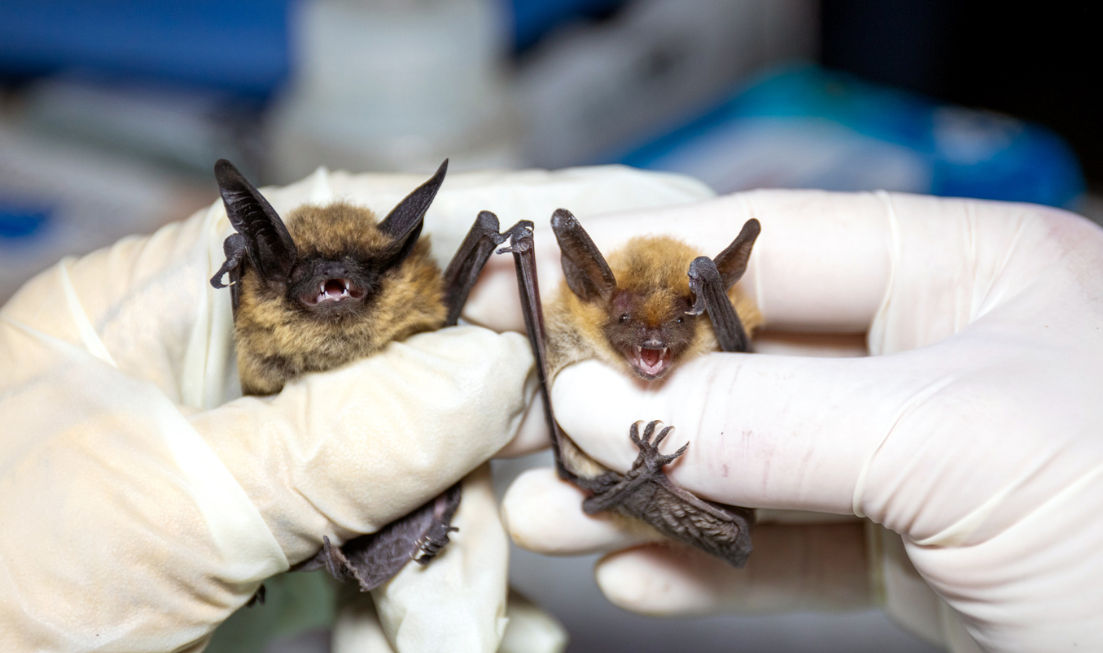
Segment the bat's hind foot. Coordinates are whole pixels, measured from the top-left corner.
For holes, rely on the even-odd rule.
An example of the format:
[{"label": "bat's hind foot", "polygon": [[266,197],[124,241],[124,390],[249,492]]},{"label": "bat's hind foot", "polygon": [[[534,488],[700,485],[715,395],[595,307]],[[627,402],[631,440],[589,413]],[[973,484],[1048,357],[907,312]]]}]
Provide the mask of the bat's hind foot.
[{"label": "bat's hind foot", "polygon": [[588,514],[610,510],[643,520],[668,537],[698,547],[738,567],[743,565],[752,549],[750,531],[754,521],[754,512],[746,508],[720,505],[701,499],[672,482],[662,470],[665,466],[685,453],[688,443],[671,454],[663,455],[658,448],[674,428],[666,427],[656,433],[661,422],[653,421],[646,425],[641,436],[638,422],[631,427],[629,436],[639,450],[639,455],[626,475],[609,472],[593,479],[586,479],[583,488],[593,493],[582,505]]},{"label": "bat's hind foot", "polygon": [[635,423],[631,426],[629,436],[633,443],[638,447],[639,454],[628,474],[629,478],[634,475],[652,477],[664,474],[662,468],[685,453],[689,445],[688,442],[672,454],[664,455],[659,451],[659,446],[675,428],[671,426],[664,427],[655,437],[654,432],[662,422],[656,420],[648,423],[641,438],[639,431],[639,422]]},{"label": "bat's hind foot", "polygon": [[583,489],[593,492],[592,496],[585,500],[583,506],[585,512],[592,514],[640,502],[638,497],[642,494],[645,501],[654,493],[653,484],[670,484],[662,470],[665,466],[685,453],[688,447],[688,442],[672,454],[664,455],[659,450],[659,446],[674,429],[669,426],[662,429],[656,437],[655,432],[662,422],[652,421],[646,425],[641,437],[638,422],[631,426],[629,437],[639,450],[637,458],[626,475],[609,472],[596,478],[587,480]]},{"label": "bat's hind foot", "polygon": [[429,511],[430,518],[421,536],[416,540],[417,547],[421,554],[414,557],[415,561],[422,565],[428,564],[450,541],[449,534],[460,529],[450,525],[461,502],[461,485],[457,483],[425,507]]},{"label": "bat's hind foot", "polygon": [[458,531],[459,529],[442,522],[438,522],[433,525],[432,530],[423,537],[419,542],[419,547],[422,554],[414,559],[416,562],[422,565],[428,564],[444,547],[450,543],[449,533]]}]

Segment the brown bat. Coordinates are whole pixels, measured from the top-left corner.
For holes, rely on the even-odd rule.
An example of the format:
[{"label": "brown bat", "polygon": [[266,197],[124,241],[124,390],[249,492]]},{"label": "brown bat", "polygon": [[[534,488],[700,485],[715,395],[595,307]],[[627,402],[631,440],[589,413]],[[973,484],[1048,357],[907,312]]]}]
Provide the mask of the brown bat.
[{"label": "brown bat", "polygon": [[[263,196],[225,159],[215,164],[215,174],[229,219],[236,231],[224,241],[226,261],[210,282],[217,288],[225,287],[221,278],[228,274],[231,288],[239,373],[244,394],[267,395],[279,392],[287,382],[307,372],[324,371],[376,353],[393,340],[455,324],[471,287],[494,248],[504,241],[495,215],[482,211],[444,274],[431,259],[428,237],[420,237],[424,216],[445,178],[447,159],[427,182],[408,195],[381,222],[370,210],[343,203],[301,207],[289,215],[286,225]],[[323,549],[313,558],[295,567],[296,571],[324,567],[337,578],[354,577],[365,592],[392,578],[411,558],[425,565],[448,543],[452,520],[461,500],[459,482],[437,498],[376,533],[358,537],[337,548],[323,535]]]},{"label": "brown bat", "polygon": [[734,287],[744,272],[761,224],[749,219],[733,242],[713,260],[699,254],[683,242],[667,237],[635,238],[606,260],[571,213],[561,208],[552,215],[552,227],[560,246],[565,280],[556,299],[549,304],[546,320],[541,306],[532,251],[531,230],[514,230],[510,250],[515,255],[525,318],[540,374],[546,416],[554,439],[557,472],[591,495],[582,504],[588,515],[608,510],[648,523],[662,534],[705,550],[740,568],[751,551],[750,533],[755,516],[750,509],[716,504],[699,498],[669,480],[662,468],[684,453],[689,444],[666,456],[658,448],[673,428],[668,426],[655,435],[658,422],[648,423],[641,437],[637,423],[631,426],[629,436],[640,452],[626,476],[609,470],[582,452],[556,422],[548,393],[548,383],[568,364],[596,358],[648,381],[660,379],[685,360],[710,351],[749,351],[746,328],[755,328],[762,320],[754,304]]}]

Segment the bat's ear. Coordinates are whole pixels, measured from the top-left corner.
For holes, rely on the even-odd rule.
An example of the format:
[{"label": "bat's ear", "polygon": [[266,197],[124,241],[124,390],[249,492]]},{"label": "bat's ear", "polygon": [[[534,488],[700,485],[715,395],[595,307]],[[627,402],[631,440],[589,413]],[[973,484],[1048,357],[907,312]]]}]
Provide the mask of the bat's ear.
[{"label": "bat's ear", "polygon": [[616,288],[616,281],[614,275],[601,253],[575,217],[565,209],[556,209],[551,219],[551,224],[561,250],[561,261],[567,284],[574,294],[584,301],[600,299],[607,301],[611,300]]},{"label": "bat's ear", "polygon": [[742,277],[746,269],[753,246],[761,230],[760,222],[756,219],[752,218],[745,223],[739,234],[731,244],[714,259],[718,271],[719,271],[724,288],[729,289]]},{"label": "bat's ear", "polygon": [[445,159],[433,176],[403,199],[378,226],[379,230],[393,238],[395,243],[383,268],[399,264],[410,254],[422,231],[424,217],[443,182],[447,171],[448,159]]},{"label": "bat's ear", "polygon": [[272,281],[286,280],[297,259],[297,250],[285,225],[268,202],[228,160],[221,159],[215,164],[214,172],[229,220],[237,232],[243,236],[249,259],[264,279]]}]

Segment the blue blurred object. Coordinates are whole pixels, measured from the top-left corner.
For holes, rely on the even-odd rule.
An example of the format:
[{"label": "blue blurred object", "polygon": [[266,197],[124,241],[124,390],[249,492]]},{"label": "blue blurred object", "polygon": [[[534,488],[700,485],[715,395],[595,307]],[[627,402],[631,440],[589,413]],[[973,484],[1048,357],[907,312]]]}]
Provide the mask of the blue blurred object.
[{"label": "blue blurred object", "polygon": [[289,72],[288,21],[291,0],[135,0],[128,2],[97,0],[5,0],[0,3],[0,74],[10,77],[27,77],[75,68],[122,75],[133,75],[217,88],[255,97],[266,97],[284,81]]},{"label": "blue blurred object", "polygon": [[[0,4],[0,76],[24,78],[71,69],[81,69],[213,87],[255,97],[267,97],[287,79],[290,67],[289,16],[298,0],[136,0],[129,2],[102,0],[3,0]],[[497,0],[507,20],[516,51],[526,49],[557,27],[574,19],[600,17],[618,9],[627,0]]]},{"label": "blue blurred object", "polygon": [[519,51],[530,47],[546,34],[563,24],[579,18],[593,18],[614,11],[626,2],[624,0],[510,0],[512,12],[513,41],[515,50]]},{"label": "blue blurred object", "polygon": [[1085,182],[1076,157],[1064,141],[1048,129],[996,113],[940,105],[924,97],[863,82],[851,76],[804,65],[767,74],[703,116],[617,159],[635,167],[678,171],[697,176],[722,193],[761,187],[803,187],[850,191],[882,189],[1065,206],[1075,203],[1085,191]]},{"label": "blue blurred object", "polygon": [[0,242],[34,237],[39,234],[48,222],[50,211],[42,206],[30,205],[19,203],[8,203],[0,197]]}]

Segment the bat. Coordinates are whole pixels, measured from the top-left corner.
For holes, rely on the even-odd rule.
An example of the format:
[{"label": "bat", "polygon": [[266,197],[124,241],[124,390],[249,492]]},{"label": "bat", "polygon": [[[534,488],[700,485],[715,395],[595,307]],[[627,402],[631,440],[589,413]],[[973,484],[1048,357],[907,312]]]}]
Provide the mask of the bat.
[{"label": "bat", "polygon": [[699,498],[669,480],[662,468],[686,452],[688,444],[664,456],[658,449],[674,427],[658,429],[659,421],[648,422],[641,435],[638,422],[630,427],[629,436],[640,453],[625,476],[609,470],[583,453],[557,423],[547,385],[568,364],[596,358],[647,381],[659,380],[687,359],[718,349],[731,352],[750,351],[746,328],[756,327],[762,320],[754,304],[733,286],[744,273],[761,224],[755,219],[748,220],[731,244],[712,260],[670,236],[634,238],[606,260],[576,218],[566,209],[558,209],[550,222],[561,250],[565,281],[544,315],[532,250],[532,228],[511,230],[511,245],[498,251],[514,254],[526,326],[536,359],[546,417],[552,434],[557,473],[589,494],[582,507],[589,514],[608,511],[642,521],[668,537],[698,547],[740,568],[750,553],[754,513],[750,509],[713,503]]},{"label": "bat", "polygon": [[[447,159],[431,178],[410,193],[380,222],[371,210],[344,203],[297,208],[285,223],[266,200],[229,161],[218,160],[214,172],[233,232],[223,243],[226,260],[210,282],[219,289],[228,274],[231,291],[238,367],[243,392],[248,395],[269,395],[279,392],[287,382],[305,373],[327,370],[378,352],[389,343],[417,333],[455,325],[471,287],[494,248],[504,241],[495,215],[482,211],[443,274],[430,256],[429,237],[421,237],[424,216],[446,176]],[[449,541],[450,526],[461,499],[460,482],[440,496],[375,533],[354,538],[338,548],[325,535],[318,555],[292,568],[304,571],[325,567],[335,578],[355,578],[363,592],[373,589],[395,575],[411,559],[426,565]]]}]

